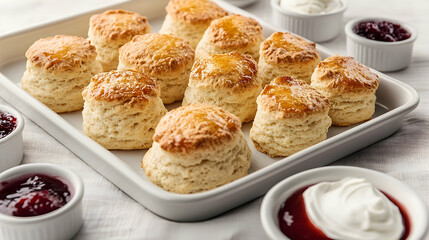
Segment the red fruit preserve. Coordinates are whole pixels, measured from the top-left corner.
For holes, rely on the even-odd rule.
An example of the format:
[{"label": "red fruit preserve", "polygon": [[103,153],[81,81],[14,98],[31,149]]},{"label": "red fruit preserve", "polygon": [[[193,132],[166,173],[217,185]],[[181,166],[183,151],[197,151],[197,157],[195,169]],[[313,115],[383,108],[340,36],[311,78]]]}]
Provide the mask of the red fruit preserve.
[{"label": "red fruit preserve", "polygon": [[[278,218],[279,224],[281,230],[286,236],[292,240],[312,240],[316,239],[321,240],[331,240],[325,234],[314,225],[311,222],[306,213],[304,200],[303,196],[303,192],[311,186],[307,186],[299,189],[290,196],[283,204],[278,214]],[[404,225],[404,233],[400,239],[405,240],[410,233],[411,226],[409,217],[403,206],[390,196],[383,192],[384,195],[398,207],[402,216],[402,221]]]},{"label": "red fruit preserve", "polygon": [[366,22],[361,22],[356,25],[353,29],[354,32],[360,36],[365,37],[365,38],[378,41],[391,42],[401,41],[410,38],[411,34],[405,29],[401,25],[392,23],[387,21],[364,21]]},{"label": "red fruit preserve", "polygon": [[48,213],[62,207],[68,202],[70,201],[71,195],[67,185],[57,178],[42,174],[28,174],[17,178],[0,183],[0,213],[12,216],[18,216],[23,217],[36,216]]},{"label": "red fruit preserve", "polygon": [[5,112],[0,111],[0,139],[4,138],[5,137],[11,133],[17,126],[17,120],[12,114]]}]

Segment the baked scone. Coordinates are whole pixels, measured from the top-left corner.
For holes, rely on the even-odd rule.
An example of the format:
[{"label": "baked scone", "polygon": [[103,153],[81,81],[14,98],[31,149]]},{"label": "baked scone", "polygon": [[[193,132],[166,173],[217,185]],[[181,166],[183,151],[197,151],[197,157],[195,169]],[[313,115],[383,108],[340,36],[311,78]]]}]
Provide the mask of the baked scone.
[{"label": "baked scone", "polygon": [[82,90],[89,84],[91,77],[102,71],[102,67],[96,59],[96,50],[94,46],[90,44],[90,41],[80,37],[63,35],[57,35],[57,36],[40,39],[31,45],[26,53],[27,61],[26,68],[21,81],[21,87],[41,102],[57,113],[69,112],[81,109],[83,105]]},{"label": "baked scone", "polygon": [[327,58],[318,65],[313,74],[311,80],[311,86],[327,97],[331,104],[329,115],[333,121],[333,125],[340,126],[346,126],[362,122],[370,119],[375,111],[375,105],[376,97],[375,93],[379,84],[379,77],[367,67],[356,61],[353,57],[348,57],[336,55]]},{"label": "baked scone", "polygon": [[241,123],[237,117],[221,108],[212,105],[196,104],[191,104],[174,109],[166,114],[161,120],[155,131],[153,144],[142,160],[142,168],[150,181],[168,191],[179,193],[195,193],[212,189],[233,181],[246,175],[250,165],[251,151],[241,131]]},{"label": "baked scone", "polygon": [[239,15],[230,15],[219,19],[213,20],[205,32],[195,51],[196,59],[201,59],[213,54],[219,54],[228,53],[232,51],[236,51],[251,55],[257,62],[259,57],[259,48],[261,43],[264,39],[261,25],[255,20],[251,18]]},{"label": "baked scone", "polygon": [[247,122],[253,120],[257,108],[256,99],[261,91],[261,82],[257,76],[257,62],[249,55],[233,51],[227,54],[210,55],[206,58],[196,61],[192,69],[188,86],[185,92],[185,96],[183,101],[183,105],[190,103],[202,103],[216,105],[239,117],[242,122]]},{"label": "baked scone", "polygon": [[167,111],[160,98],[160,89],[155,80],[151,78],[146,74],[128,70],[123,71],[119,70],[112,70],[114,71],[100,73],[92,78],[90,83],[85,89],[82,94],[85,101],[84,108],[82,113],[83,121],[83,129],[85,134],[107,149],[121,149],[125,150],[149,148],[152,144],[152,138],[154,134],[156,126],[161,118]]},{"label": "baked scone", "polygon": [[88,38],[96,48],[97,52],[97,59],[102,65],[105,72],[117,69],[118,64],[119,48],[131,40],[134,35],[142,35],[151,32],[151,27],[148,22],[146,17],[141,16],[138,14],[133,12],[122,10],[109,10],[102,13],[91,16],[89,24]]},{"label": "baked scone", "polygon": [[329,126],[331,125],[331,120],[328,115],[329,107],[329,103],[328,99],[314,89],[308,84],[301,80],[297,80],[289,76],[282,76],[274,79],[270,84],[266,85],[264,89],[257,99],[258,108],[253,125],[250,131],[250,137],[254,144],[256,149],[272,157],[279,156],[288,156],[322,141],[326,139]]},{"label": "baked scone", "polygon": [[194,50],[202,37],[205,31],[209,26],[212,20],[226,16],[229,14],[215,3],[209,0],[170,0],[166,8],[167,14],[159,33],[176,35],[189,42]]},{"label": "baked scone", "polygon": [[309,42],[300,37],[288,32],[274,32],[271,36],[261,43],[260,50],[260,56],[258,66],[259,77],[261,78],[264,86],[270,82],[276,77],[283,76],[291,76],[297,79],[310,83],[312,73],[317,65],[321,60],[315,43]]},{"label": "baked scone", "polygon": [[164,104],[168,104],[183,99],[184,93],[188,83],[189,76],[194,60],[195,55],[194,51],[188,42],[176,36],[168,34],[151,33],[143,35],[135,36],[132,40],[120,48],[118,71],[128,69],[146,73],[157,81],[161,89],[161,98]]}]

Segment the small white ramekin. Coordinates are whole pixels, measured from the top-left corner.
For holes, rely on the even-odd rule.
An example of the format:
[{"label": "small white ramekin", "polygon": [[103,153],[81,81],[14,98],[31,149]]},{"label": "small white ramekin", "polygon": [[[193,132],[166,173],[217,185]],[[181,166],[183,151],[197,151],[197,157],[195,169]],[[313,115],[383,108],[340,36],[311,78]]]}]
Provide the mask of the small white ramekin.
[{"label": "small white ramekin", "polygon": [[20,164],[22,160],[23,156],[23,142],[22,133],[24,126],[24,122],[23,118],[20,113],[16,110],[12,108],[5,105],[0,105],[0,111],[4,112],[9,113],[14,116],[17,120],[17,125],[15,129],[8,135],[0,140],[0,172]]},{"label": "small white ramekin", "polygon": [[342,0],[342,7],[336,11],[328,13],[316,14],[306,14],[294,12],[280,7],[279,0],[271,0],[271,5],[273,13],[273,20],[275,24],[303,37],[315,42],[322,42],[330,40],[338,36],[343,27],[343,14],[348,5],[348,0]]},{"label": "small white ramekin", "polygon": [[287,178],[276,185],[267,193],[263,200],[261,207],[260,214],[262,226],[270,239],[288,239],[280,230],[277,216],[281,206],[289,196],[299,189],[306,186],[324,181],[337,181],[347,177],[355,177],[364,178],[376,187],[391,196],[399,202],[406,210],[410,219],[411,225],[411,230],[408,239],[418,240],[422,239],[426,236],[428,229],[428,212],[424,203],[412,189],[400,181],[386,174],[372,170],[357,167],[337,166],[328,166],[305,171]]},{"label": "small white ramekin", "polygon": [[0,183],[26,174],[36,173],[45,174],[53,177],[57,177],[68,185],[72,197],[69,202],[62,207],[53,211],[42,215],[29,217],[19,217],[6,215],[0,213],[0,239],[5,239],[24,240],[28,239],[37,240],[52,240],[71,239],[80,228],[83,222],[82,209],[82,202],[84,187],[81,178],[71,171],[63,167],[52,164],[43,163],[25,164],[7,170],[0,174]]},{"label": "small white ramekin", "polygon": [[[417,32],[408,24],[394,20],[381,18],[360,18],[348,22],[345,27],[345,31],[347,38],[347,54],[353,56],[355,59],[363,64],[380,71],[396,71],[407,67],[411,60],[413,45],[417,37]],[[399,24],[411,34],[411,37],[405,40],[394,42],[387,42],[372,40],[366,38],[358,35],[352,30],[358,23],[371,20],[380,21],[385,20],[397,24]]]}]

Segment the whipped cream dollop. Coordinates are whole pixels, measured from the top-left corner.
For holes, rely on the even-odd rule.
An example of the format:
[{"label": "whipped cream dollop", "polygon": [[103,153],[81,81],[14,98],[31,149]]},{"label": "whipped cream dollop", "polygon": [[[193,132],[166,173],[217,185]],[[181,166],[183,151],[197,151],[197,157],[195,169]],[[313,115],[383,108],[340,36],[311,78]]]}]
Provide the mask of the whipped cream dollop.
[{"label": "whipped cream dollop", "polygon": [[341,0],[280,0],[280,6],[281,8],[300,13],[308,14],[312,14],[329,13],[337,10],[341,8],[342,4]]},{"label": "whipped cream dollop", "polygon": [[370,183],[361,178],[345,178],[336,182],[322,182],[308,188],[303,194],[306,212],[311,222],[322,231],[328,237],[334,239],[361,240],[399,240],[404,230],[404,226],[402,220],[402,216],[398,207]]}]

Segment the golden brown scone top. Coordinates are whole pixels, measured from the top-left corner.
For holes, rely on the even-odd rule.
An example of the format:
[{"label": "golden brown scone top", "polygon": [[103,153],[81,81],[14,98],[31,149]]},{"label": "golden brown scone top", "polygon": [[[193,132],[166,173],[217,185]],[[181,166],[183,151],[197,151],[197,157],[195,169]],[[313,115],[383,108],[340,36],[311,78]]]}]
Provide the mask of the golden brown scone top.
[{"label": "golden brown scone top", "polygon": [[226,144],[235,138],[237,133],[241,130],[241,123],[239,118],[217,106],[202,104],[189,104],[175,109],[167,113],[161,120],[155,130],[154,141],[158,142],[163,150],[174,153],[187,153],[198,150],[208,150],[213,147],[217,146],[221,144]]},{"label": "golden brown scone top", "polygon": [[319,84],[323,84],[327,88],[342,92],[360,92],[364,91],[375,92],[379,84],[379,79],[378,75],[374,73],[367,67],[357,61],[352,57],[346,56],[333,55],[333,56],[327,58],[318,64],[312,76],[312,81],[315,81]]},{"label": "golden brown scone top", "polygon": [[128,104],[132,104],[146,102],[152,97],[160,96],[160,89],[155,80],[151,78],[146,74],[128,70],[112,70],[114,71],[99,73],[92,78],[90,83],[84,90],[82,94],[85,99],[92,98],[99,101],[104,101],[111,102],[116,101],[125,102]]},{"label": "golden brown scone top", "polygon": [[258,101],[271,112],[280,112],[282,117],[299,116],[304,116],[308,114],[328,112],[330,105],[329,100],[317,91],[304,81],[295,79],[289,76],[282,76],[274,79],[270,84],[266,85],[259,97]]},{"label": "golden brown scone top", "polygon": [[209,57],[198,60],[193,66],[189,81],[193,86],[202,85],[208,85],[220,88],[232,89],[238,91],[249,88],[261,86],[261,82],[259,78],[257,78],[257,62],[249,55],[234,51],[227,54],[220,54],[210,55]]},{"label": "golden brown scone top", "polygon": [[315,59],[319,59],[319,53],[316,48],[316,44],[312,42],[309,42],[302,38],[291,33],[287,32],[274,32],[271,36],[261,43],[260,51],[260,55],[265,57],[266,61],[275,64],[283,63],[284,64],[291,63],[314,61]]},{"label": "golden brown scone top", "polygon": [[98,35],[108,40],[117,40],[121,39],[130,40],[133,36],[145,34],[150,32],[151,28],[146,18],[134,12],[118,9],[120,10],[109,10],[102,13],[91,16],[90,21],[90,28]]},{"label": "golden brown scone top", "polygon": [[139,70],[147,73],[151,75],[159,75],[172,72],[183,72],[188,66],[193,64],[195,55],[194,51],[188,42],[176,36],[167,34],[150,33],[148,34],[135,36],[132,40],[120,48],[120,61],[136,66]]},{"label": "golden brown scone top", "polygon": [[80,37],[64,35],[55,35],[57,36],[44,38],[40,39],[31,45],[25,54],[29,62],[35,66],[43,68],[48,71],[65,71],[72,70],[83,65],[89,60],[95,60],[97,54],[94,46],[90,44],[90,41]]},{"label": "golden brown scone top", "polygon": [[208,35],[208,40],[218,47],[223,49],[234,48],[244,48],[249,46],[260,40],[264,39],[263,38],[262,26],[255,20],[251,18],[239,15],[230,15],[219,19],[213,20],[210,25],[206,32]]},{"label": "golden brown scone top", "polygon": [[169,15],[181,20],[188,22],[192,24],[209,24],[213,20],[228,15],[228,13],[223,9],[215,3],[209,0],[170,0],[166,8],[166,10]]}]

